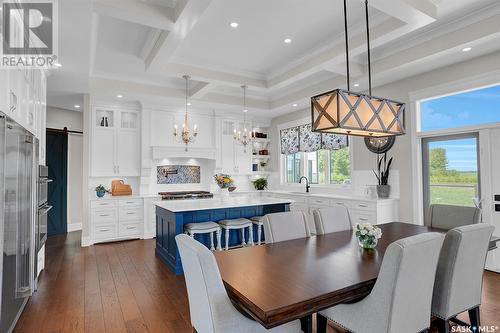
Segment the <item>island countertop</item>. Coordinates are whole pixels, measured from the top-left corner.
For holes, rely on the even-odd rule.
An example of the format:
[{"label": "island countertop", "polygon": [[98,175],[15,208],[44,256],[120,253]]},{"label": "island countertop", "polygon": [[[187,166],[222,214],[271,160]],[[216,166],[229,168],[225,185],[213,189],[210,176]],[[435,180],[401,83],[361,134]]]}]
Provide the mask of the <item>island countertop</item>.
[{"label": "island countertop", "polygon": [[289,204],[294,202],[295,200],[275,198],[266,198],[247,196],[249,197],[235,197],[203,199],[162,201],[155,202],[156,206],[174,213],[192,211],[207,210],[216,209],[233,208],[255,206],[259,206],[281,204]]}]

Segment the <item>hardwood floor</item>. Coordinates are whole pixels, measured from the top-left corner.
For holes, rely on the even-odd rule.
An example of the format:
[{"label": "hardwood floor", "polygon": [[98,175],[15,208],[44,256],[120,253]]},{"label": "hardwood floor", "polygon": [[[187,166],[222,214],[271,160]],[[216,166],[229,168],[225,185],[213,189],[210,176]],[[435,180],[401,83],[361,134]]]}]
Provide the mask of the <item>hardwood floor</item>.
[{"label": "hardwood floor", "polygon": [[[154,255],[155,240],[141,240],[97,245],[85,248],[80,248],[80,232],[76,232],[61,236],[50,237],[46,246],[47,258],[46,267],[39,280],[38,290],[31,299],[21,317],[15,331],[19,333],[56,332],[169,332],[175,333],[192,332],[190,324],[188,301],[183,277],[175,277]],[[483,290],[483,305],[481,309],[482,322],[486,325],[500,325],[500,275],[486,271]],[[344,332],[330,326],[329,332]]]}]

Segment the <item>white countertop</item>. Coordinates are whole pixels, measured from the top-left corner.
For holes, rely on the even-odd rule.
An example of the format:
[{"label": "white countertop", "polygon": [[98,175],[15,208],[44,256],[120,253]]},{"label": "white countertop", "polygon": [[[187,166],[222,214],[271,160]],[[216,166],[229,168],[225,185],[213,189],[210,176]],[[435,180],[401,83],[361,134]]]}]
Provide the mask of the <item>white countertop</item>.
[{"label": "white countertop", "polygon": [[296,196],[317,198],[340,199],[348,200],[381,202],[399,200],[399,198],[388,198],[382,199],[378,198],[374,198],[362,195],[344,195],[324,193],[311,193],[290,191],[276,190],[266,190],[262,191],[243,191],[239,192],[237,191],[230,194],[231,195],[239,195],[246,194],[250,195],[254,193],[263,193],[283,195],[290,196]]},{"label": "white countertop", "polygon": [[107,194],[103,197],[101,198],[97,197],[95,193],[91,195],[90,199],[91,201],[110,200],[127,200],[138,199],[157,198],[161,198],[161,196],[159,195],[135,195],[117,196],[113,196],[109,194]]},{"label": "white countertop", "polygon": [[187,200],[160,201],[155,202],[155,206],[174,212],[195,211],[202,210],[232,208],[254,206],[293,203],[293,200],[287,199],[271,198],[249,197],[237,197],[233,198],[230,197],[226,198],[199,199]]}]

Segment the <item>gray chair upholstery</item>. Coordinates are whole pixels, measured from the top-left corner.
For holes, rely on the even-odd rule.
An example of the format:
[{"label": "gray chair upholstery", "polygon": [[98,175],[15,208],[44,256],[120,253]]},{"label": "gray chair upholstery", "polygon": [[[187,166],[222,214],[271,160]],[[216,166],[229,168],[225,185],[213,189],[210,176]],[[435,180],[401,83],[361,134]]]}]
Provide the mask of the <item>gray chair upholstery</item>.
[{"label": "gray chair upholstery", "polygon": [[430,325],[432,293],[438,259],[444,235],[437,233],[426,233],[399,240],[390,244],[386,250],[377,280],[370,294],[361,301],[351,304],[341,304],[320,312],[318,319],[318,333],[325,333],[326,325],[325,317],[335,322],[352,332],[363,333],[383,333],[418,332],[428,329]]},{"label": "gray chair upholstery", "polygon": [[340,231],[348,230],[352,229],[351,219],[347,207],[343,205],[336,205],[332,207],[319,208],[313,211],[313,215],[316,229],[316,234],[320,235]]},{"label": "gray chair upholstery", "polygon": [[175,237],[182,262],[187,288],[190,311],[190,316],[192,325],[198,333],[246,333],[269,332],[275,333],[296,332],[300,332],[300,321],[291,322],[273,329],[267,330],[258,323],[244,316],[234,308],[225,290],[215,258],[210,250],[187,235],[181,234]]},{"label": "gray chair upholstery", "polygon": [[264,216],[264,234],[266,243],[272,243],[295,239],[310,237],[311,235],[307,219],[304,213],[300,211],[294,211],[292,212],[285,212],[268,214]]},{"label": "gray chair upholstery", "polygon": [[434,204],[429,207],[426,223],[430,226],[437,228],[448,230],[461,226],[480,223],[481,209],[474,207],[470,207],[447,205]]},{"label": "gray chair upholstery", "polygon": [[486,224],[476,224],[451,229],[446,235],[440,255],[434,286],[434,290],[432,306],[432,313],[439,318],[443,319],[447,331],[449,329],[448,320],[453,317],[462,312],[470,310],[471,321],[478,321],[472,324],[479,325],[479,306],[481,302],[481,293],[483,272],[490,239],[494,230],[493,226]]}]

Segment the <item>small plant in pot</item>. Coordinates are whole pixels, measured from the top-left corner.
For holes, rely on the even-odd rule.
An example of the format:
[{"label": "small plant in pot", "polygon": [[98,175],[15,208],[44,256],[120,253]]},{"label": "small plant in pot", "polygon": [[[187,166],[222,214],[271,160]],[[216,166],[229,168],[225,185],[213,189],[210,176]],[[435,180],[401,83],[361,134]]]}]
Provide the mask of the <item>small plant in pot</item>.
[{"label": "small plant in pot", "polygon": [[255,190],[262,190],[267,189],[268,183],[267,179],[262,177],[252,181],[253,186],[254,185]]},{"label": "small plant in pot", "polygon": [[377,165],[378,169],[377,172],[374,171],[376,177],[378,181],[377,189],[377,193],[379,198],[388,198],[390,194],[390,185],[388,185],[388,181],[390,173],[390,170],[393,159],[392,156],[387,162],[387,154],[385,153],[381,158],[380,154],[377,158]]},{"label": "small plant in pot", "polygon": [[95,189],[97,197],[101,198],[105,196],[104,195],[109,191],[101,184],[99,185],[98,185]]}]

